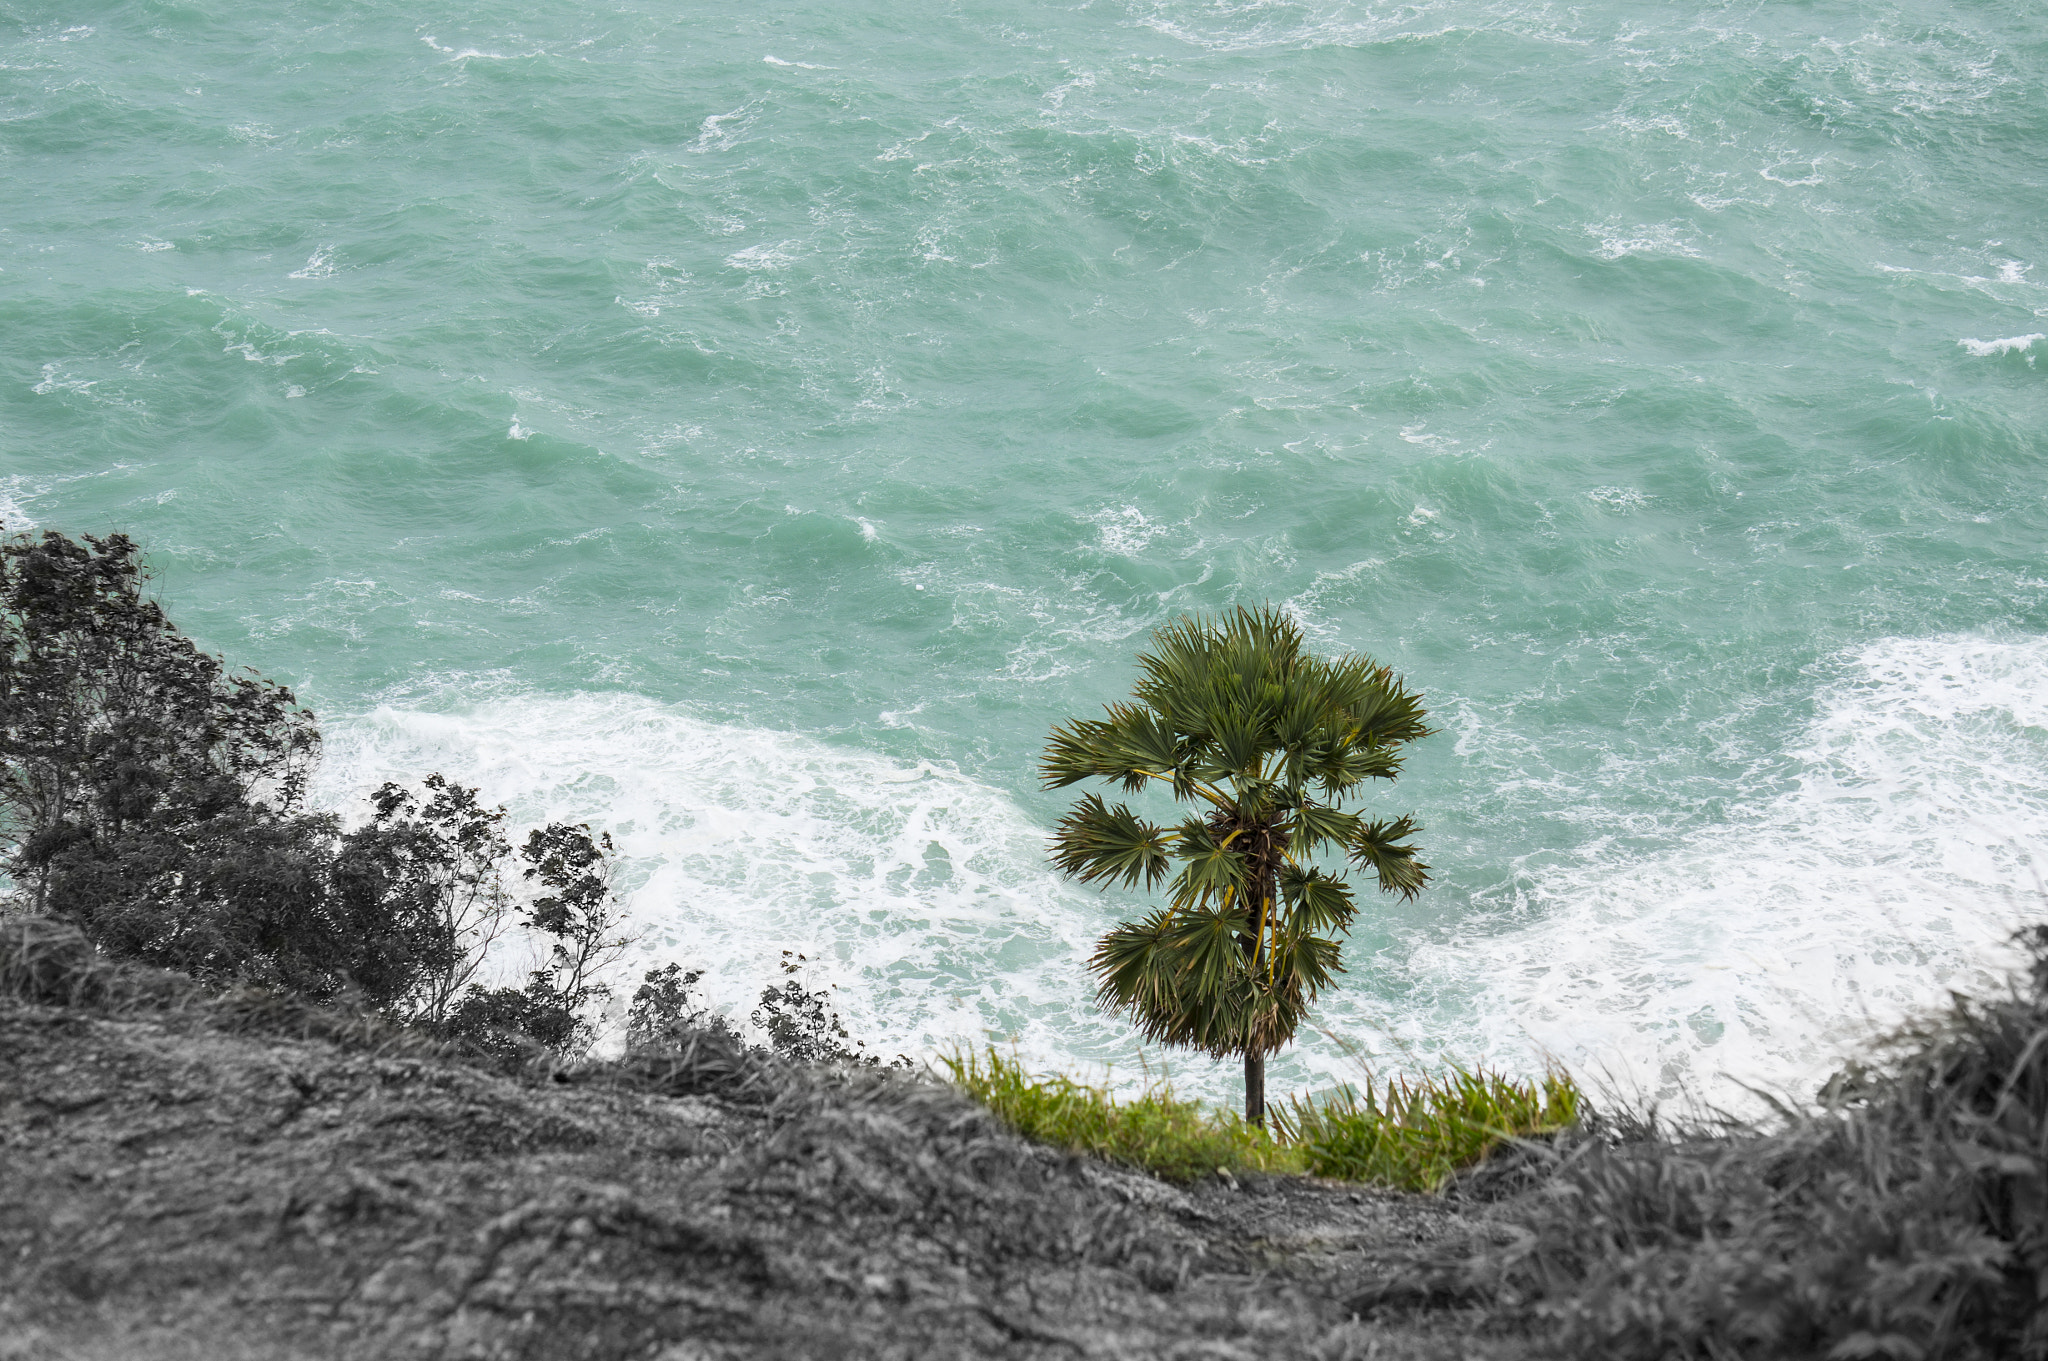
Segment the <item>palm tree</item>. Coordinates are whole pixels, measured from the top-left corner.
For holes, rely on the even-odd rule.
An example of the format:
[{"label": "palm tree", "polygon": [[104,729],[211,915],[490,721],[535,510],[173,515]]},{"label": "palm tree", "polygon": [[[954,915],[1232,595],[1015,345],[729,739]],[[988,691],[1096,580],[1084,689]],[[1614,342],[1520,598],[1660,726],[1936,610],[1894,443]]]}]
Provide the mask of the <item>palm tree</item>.
[{"label": "palm tree", "polygon": [[1102,720],[1075,720],[1054,729],[1040,770],[1047,789],[1102,778],[1130,792],[1162,788],[1195,812],[1176,826],[1157,825],[1088,793],[1062,819],[1052,839],[1054,863],[1081,882],[1154,888],[1174,869],[1167,906],[1106,933],[1090,961],[1103,1009],[1128,1013],[1146,1039],[1244,1060],[1246,1119],[1263,1125],[1265,1057],[1290,1042],[1309,1005],[1341,969],[1339,940],[1354,918],[1355,903],[1344,873],[1317,865],[1318,852],[1337,851],[1376,874],[1380,889],[1412,897],[1429,879],[1409,839],[1419,828],[1410,816],[1372,822],[1341,807],[1369,779],[1393,780],[1402,766],[1401,746],[1430,734],[1419,699],[1390,670],[1359,654],[1324,660],[1305,652],[1299,627],[1279,610],[1240,608],[1216,620],[1185,618],[1155,633],[1130,702],[1109,705]]}]

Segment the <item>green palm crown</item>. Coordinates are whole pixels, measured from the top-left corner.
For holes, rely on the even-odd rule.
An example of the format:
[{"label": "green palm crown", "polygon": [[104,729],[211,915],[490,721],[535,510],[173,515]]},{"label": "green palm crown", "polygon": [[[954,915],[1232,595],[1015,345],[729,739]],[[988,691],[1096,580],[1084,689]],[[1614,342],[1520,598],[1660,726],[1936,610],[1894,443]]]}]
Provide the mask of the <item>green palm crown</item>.
[{"label": "green palm crown", "polygon": [[1176,826],[1157,825],[1092,793],[1076,802],[1053,834],[1054,863],[1082,882],[1153,888],[1169,878],[1169,905],[1106,933],[1090,961],[1103,1008],[1128,1013],[1147,1039],[1224,1056],[1262,1057],[1288,1043],[1314,997],[1342,970],[1339,945],[1357,910],[1345,873],[1318,864],[1319,856],[1337,854],[1374,872],[1381,889],[1411,897],[1429,880],[1410,838],[1419,828],[1410,816],[1373,821],[1342,807],[1369,779],[1391,780],[1400,772],[1403,745],[1430,734],[1419,699],[1390,670],[1359,654],[1324,660],[1307,653],[1297,624],[1274,608],[1240,609],[1216,619],[1184,619],[1155,633],[1130,702],[1109,705],[1102,720],[1076,720],[1054,729],[1040,769],[1048,789],[1094,779],[1116,782],[1127,792],[1163,788],[1196,811]]}]

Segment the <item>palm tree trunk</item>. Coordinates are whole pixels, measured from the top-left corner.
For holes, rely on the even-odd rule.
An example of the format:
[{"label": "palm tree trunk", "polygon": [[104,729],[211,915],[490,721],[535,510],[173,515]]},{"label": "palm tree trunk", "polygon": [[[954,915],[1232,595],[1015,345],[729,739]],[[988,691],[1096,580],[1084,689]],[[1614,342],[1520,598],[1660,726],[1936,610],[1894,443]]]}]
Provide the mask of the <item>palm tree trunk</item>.
[{"label": "palm tree trunk", "polygon": [[1266,1056],[1262,1053],[1246,1052],[1244,1059],[1245,1117],[1248,1123],[1263,1128],[1265,1113],[1264,1073]]}]

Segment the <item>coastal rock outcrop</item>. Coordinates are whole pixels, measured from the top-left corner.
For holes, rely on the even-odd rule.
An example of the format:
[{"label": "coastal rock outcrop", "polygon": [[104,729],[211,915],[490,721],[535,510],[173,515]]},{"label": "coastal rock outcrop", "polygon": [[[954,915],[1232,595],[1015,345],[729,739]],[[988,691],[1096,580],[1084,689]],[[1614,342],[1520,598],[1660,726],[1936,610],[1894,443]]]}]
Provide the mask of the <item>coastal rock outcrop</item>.
[{"label": "coastal rock outcrop", "polygon": [[90,1357],[439,1358],[1042,1357],[1109,1356],[1366,1358],[1436,1355],[1429,1316],[1358,1321],[1352,1305],[1383,1265],[1446,1233],[1451,1219],[1438,1202],[1297,1179],[1178,1188],[1023,1141],[944,1085],[901,1075],[797,1069],[708,1039],[670,1055],[542,1069],[480,1064],[368,1020],[251,995],[169,1005],[51,1006],[94,962],[57,944],[0,1006],[0,1356],[16,1361]]}]

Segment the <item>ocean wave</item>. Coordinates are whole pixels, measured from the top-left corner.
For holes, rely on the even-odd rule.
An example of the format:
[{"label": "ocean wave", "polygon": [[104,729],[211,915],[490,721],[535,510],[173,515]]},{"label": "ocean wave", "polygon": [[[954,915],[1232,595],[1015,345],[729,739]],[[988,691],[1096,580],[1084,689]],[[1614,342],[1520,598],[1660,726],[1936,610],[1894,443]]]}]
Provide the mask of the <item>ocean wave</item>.
[{"label": "ocean wave", "polygon": [[[1562,865],[1532,855],[1500,889],[1476,893],[1460,925],[1418,930],[1372,959],[1353,954],[1353,983],[1328,996],[1275,1078],[1312,1085],[1356,1075],[1353,1043],[1402,1068],[1474,1060],[1524,1070],[1553,1059],[1632,1096],[1741,1106],[1750,1087],[1808,1094],[1850,1051],[1911,1012],[1995,980],[2011,932],[2040,910],[2040,868],[2033,852],[2048,818],[2048,639],[1949,637],[1874,641],[1827,665],[1782,791],[1659,848],[1602,840]],[[618,840],[633,924],[642,932],[619,981],[670,961],[705,970],[711,999],[743,1019],[784,949],[807,955],[857,1035],[918,1055],[955,1043],[1013,1039],[1033,1061],[1075,1069],[1119,1059],[1130,1077],[1137,1049],[1126,1025],[1093,1010],[1084,962],[1096,935],[1128,906],[1062,882],[1045,863],[1044,828],[1006,793],[933,762],[905,762],[796,734],[714,723],[642,696],[491,696],[457,708],[383,708],[333,725],[319,797],[343,808],[379,781],[440,770],[508,803],[521,826],[558,818],[592,822]],[[1175,1069],[1190,1091],[1230,1100],[1232,1073],[1182,1056]]]},{"label": "ocean wave", "polygon": [[508,805],[521,827],[558,819],[587,822],[612,834],[624,858],[622,881],[638,940],[615,980],[628,987],[644,970],[672,962],[706,970],[707,997],[743,1021],[787,949],[807,956],[817,985],[840,984],[834,1000],[853,1032],[885,1050],[924,1054],[953,1043],[1012,1039],[1039,1060],[1073,1065],[1129,1049],[1127,1028],[1095,1013],[1080,963],[1107,920],[1104,903],[1059,881],[1046,864],[1042,829],[1005,794],[932,762],[905,763],[786,732],[711,723],[642,696],[502,696],[440,711],[387,707],[331,724],[316,798],[347,811],[378,783],[440,771]]},{"label": "ocean wave", "polygon": [[1974,357],[1988,357],[2010,353],[2029,351],[2035,342],[2048,339],[2048,334],[2034,333],[2025,335],[1989,340],[1970,338],[1959,339],[1957,343]]},{"label": "ocean wave", "polygon": [[2034,851],[2048,825],[2048,638],[1952,637],[1880,639],[1835,660],[1815,699],[1816,714],[1790,756],[1797,776],[1786,791],[1651,853],[1599,843],[1573,862],[1521,874],[1493,911],[1387,962],[1430,1007],[1401,1013],[1370,1004],[1376,1023],[1413,1043],[1530,1063],[1546,1053],[1635,1094],[1741,1105],[1750,1086],[1806,1094],[1861,1043],[1914,1011],[1940,1006],[1949,989],[1993,986],[2012,931],[2042,912],[2041,868]]}]

